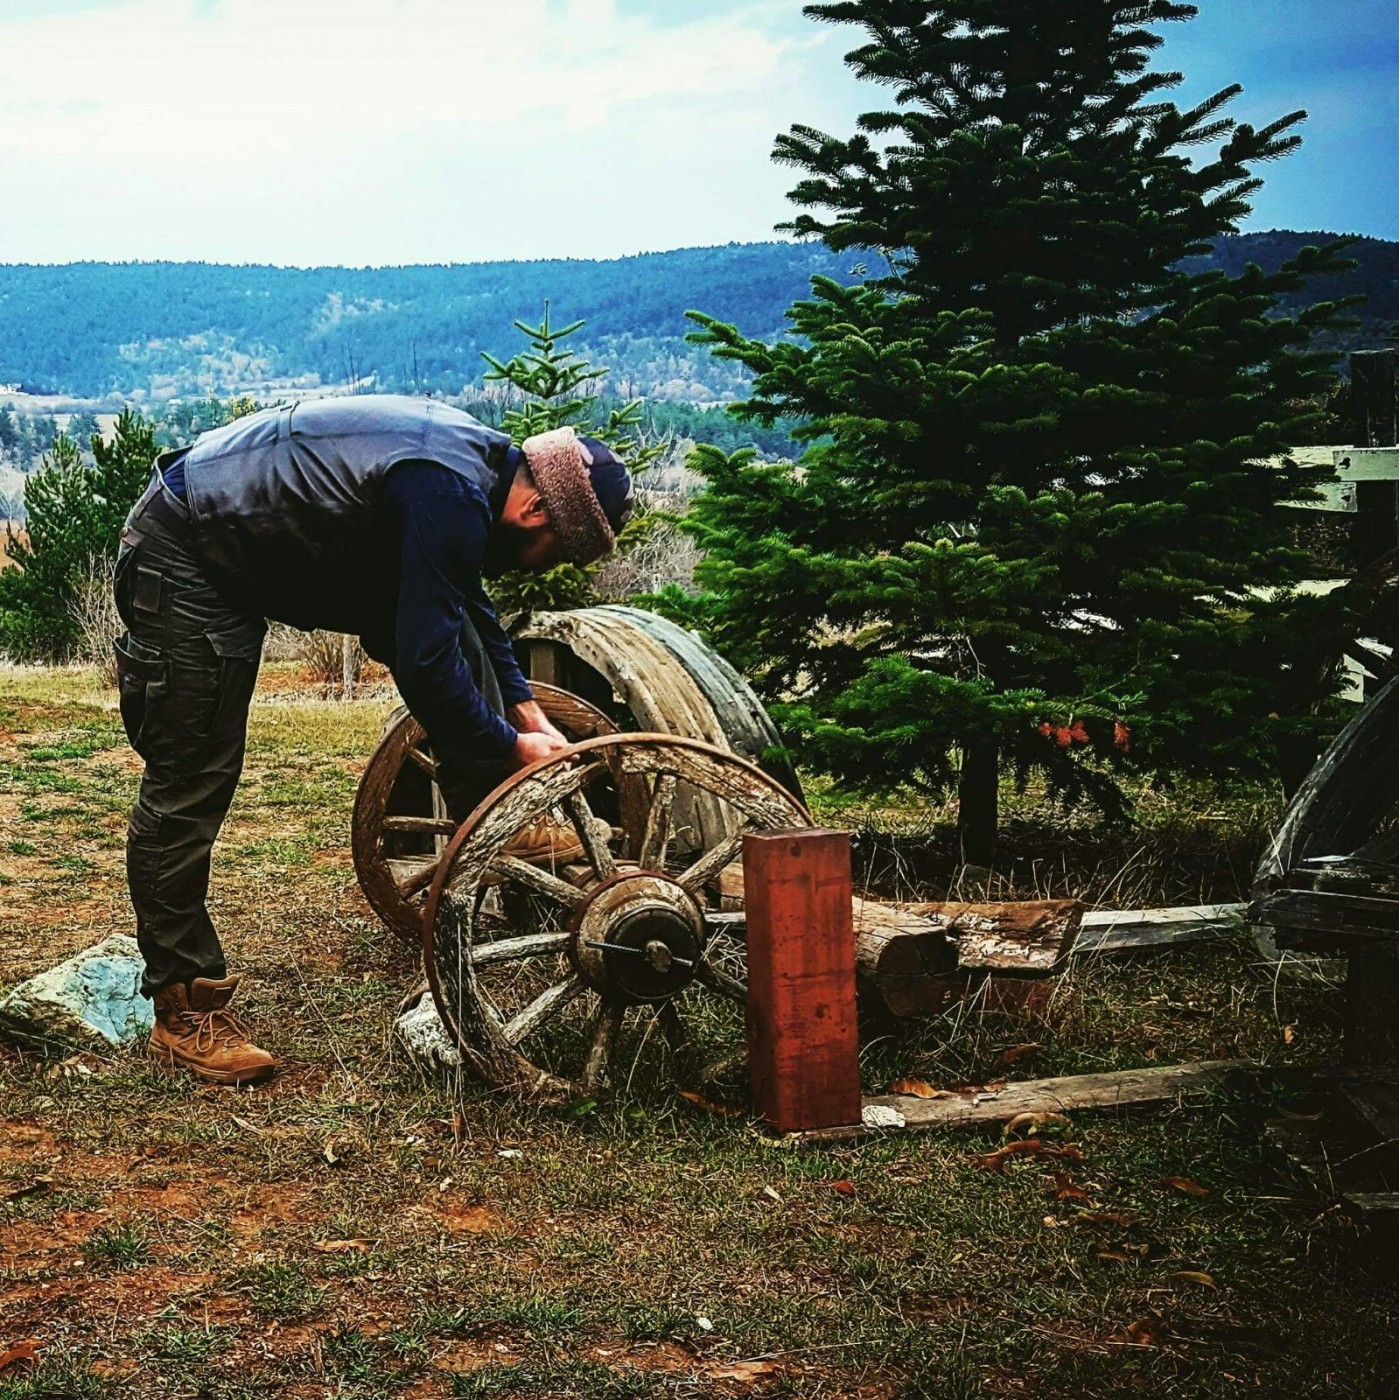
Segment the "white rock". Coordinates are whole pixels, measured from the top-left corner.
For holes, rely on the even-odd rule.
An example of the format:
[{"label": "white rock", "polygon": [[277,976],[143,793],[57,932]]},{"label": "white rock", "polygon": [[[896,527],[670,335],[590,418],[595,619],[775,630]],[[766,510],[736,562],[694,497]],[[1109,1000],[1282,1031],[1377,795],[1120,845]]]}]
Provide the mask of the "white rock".
[{"label": "white rock", "polygon": [[906,1126],[906,1117],[897,1110],[889,1106],[876,1104],[868,1104],[862,1107],[862,1122],[864,1126],[875,1128],[901,1128]]},{"label": "white rock", "polygon": [[460,1051],[444,1027],[432,997],[425,993],[417,1003],[400,1014],[394,1024],[395,1037],[417,1067],[425,1074],[455,1072],[461,1064]]},{"label": "white rock", "polygon": [[31,978],[0,997],[0,1032],[31,1048],[69,1050],[75,1047],[101,1052],[133,1044],[150,1032],[154,1018],[153,1004],[139,993],[143,964],[135,938],[124,935],[114,935]]}]

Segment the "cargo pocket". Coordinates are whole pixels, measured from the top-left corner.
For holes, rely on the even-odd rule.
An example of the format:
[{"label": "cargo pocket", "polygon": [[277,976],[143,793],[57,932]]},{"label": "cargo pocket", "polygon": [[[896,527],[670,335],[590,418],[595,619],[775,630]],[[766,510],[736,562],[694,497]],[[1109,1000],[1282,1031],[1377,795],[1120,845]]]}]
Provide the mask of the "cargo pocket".
[{"label": "cargo pocket", "polygon": [[255,687],[267,624],[261,619],[252,619],[228,627],[207,631],[206,637],[218,660],[221,675],[219,700],[214,720],[215,727],[219,729],[232,722],[235,715],[245,715]]},{"label": "cargo pocket", "polygon": [[114,644],[118,682],[120,715],[131,746],[146,761],[150,762],[151,720],[170,693],[170,663],[166,658],[137,642],[126,632]]}]

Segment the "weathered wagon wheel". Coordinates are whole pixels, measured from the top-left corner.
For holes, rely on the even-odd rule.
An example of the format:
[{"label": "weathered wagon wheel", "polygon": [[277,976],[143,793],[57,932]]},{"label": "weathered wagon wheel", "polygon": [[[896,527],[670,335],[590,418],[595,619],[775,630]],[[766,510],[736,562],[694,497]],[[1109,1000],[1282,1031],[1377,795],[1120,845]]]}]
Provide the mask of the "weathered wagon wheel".
[{"label": "weathered wagon wheel", "polygon": [[[438,860],[455,829],[435,780],[436,769],[424,730],[406,710],[399,710],[390,718],[359,782],[352,815],[352,853],[358,881],[369,904],[396,936],[416,946],[421,942],[423,902]],[[577,696],[553,686],[535,682],[531,687],[546,716],[572,741],[616,732],[616,726],[605,714]]]},{"label": "weathered wagon wheel", "polygon": [[[809,815],[791,794],[751,763],[704,743],[668,735],[628,734],[596,738],[510,777],[483,802],[452,838],[436,869],[423,918],[425,969],[441,1018],[468,1061],[489,1084],[538,1097],[559,1098],[627,1087],[637,1073],[650,1078],[646,1053],[661,1044],[685,1078],[702,1061],[713,1071],[742,1056],[746,962],[741,930],[719,912],[718,876],[739,854],[745,832],[810,825]],[[519,834],[549,814],[573,825],[588,859],[553,871],[513,858],[506,849]],[[729,836],[714,846],[677,821],[676,793],[682,785],[713,800],[729,817]],[[524,934],[503,916],[504,902],[489,897],[513,887],[548,904],[550,914]],[[634,780],[644,786],[645,804],[618,803],[618,791]],[[598,813],[622,811],[621,828],[600,823]]]}]

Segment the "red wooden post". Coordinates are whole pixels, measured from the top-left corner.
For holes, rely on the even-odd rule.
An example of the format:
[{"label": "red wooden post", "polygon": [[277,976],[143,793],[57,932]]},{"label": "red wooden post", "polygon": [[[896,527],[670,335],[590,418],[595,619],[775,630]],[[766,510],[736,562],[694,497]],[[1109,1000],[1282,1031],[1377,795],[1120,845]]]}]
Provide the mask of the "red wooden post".
[{"label": "red wooden post", "polygon": [[743,855],[748,954],[748,1052],[755,1107],[774,1128],[787,1132],[860,1123],[861,1115],[849,834],[832,830],[803,829],[747,835]]}]

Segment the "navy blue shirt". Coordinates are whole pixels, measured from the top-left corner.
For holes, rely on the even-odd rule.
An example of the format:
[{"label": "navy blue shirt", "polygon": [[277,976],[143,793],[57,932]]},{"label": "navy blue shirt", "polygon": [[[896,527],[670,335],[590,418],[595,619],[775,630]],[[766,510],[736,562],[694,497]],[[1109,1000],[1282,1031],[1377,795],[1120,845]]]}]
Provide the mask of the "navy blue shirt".
[{"label": "navy blue shirt", "polygon": [[[475,484],[439,463],[404,462],[390,469],[385,481],[386,526],[399,535],[400,567],[395,615],[371,622],[361,639],[368,653],[389,666],[404,700],[428,733],[438,758],[469,760],[505,756],[516,742],[516,729],[494,711],[476,683],[459,641],[464,620],[477,631],[508,707],[534,698],[482,583],[482,571],[494,516],[491,503]],[[167,465],[163,477],[174,494],[185,500],[184,456]]]},{"label": "navy blue shirt", "polygon": [[403,698],[427,731],[439,757],[483,758],[506,755],[516,742],[516,730],[491,708],[474,679],[459,642],[463,621],[470,623],[483,644],[507,707],[534,698],[484,587],[481,572],[494,519],[490,503],[477,486],[459,474],[432,462],[407,462],[390,469],[385,484],[385,503],[398,518],[402,558],[391,656],[384,655],[386,639],[365,637],[366,648],[389,663]]}]

